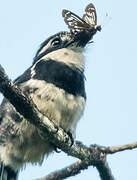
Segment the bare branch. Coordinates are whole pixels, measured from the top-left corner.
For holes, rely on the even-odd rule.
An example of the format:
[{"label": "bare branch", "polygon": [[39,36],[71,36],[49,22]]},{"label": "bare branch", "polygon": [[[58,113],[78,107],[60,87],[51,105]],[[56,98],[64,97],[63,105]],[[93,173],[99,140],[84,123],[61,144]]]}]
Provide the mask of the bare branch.
[{"label": "bare branch", "polygon": [[98,171],[101,178],[101,180],[115,180],[114,176],[112,174],[111,169],[110,169],[108,164],[107,161],[102,161],[96,165],[96,167]]},{"label": "bare branch", "polygon": [[100,150],[105,153],[108,154],[114,154],[114,153],[126,150],[131,150],[137,148],[137,142],[135,142],[133,143],[124,145],[109,147],[101,147]]},{"label": "bare branch", "polygon": [[[67,177],[74,176],[78,174],[83,170],[87,169],[91,164],[91,163],[86,161],[77,161],[77,162],[67,167],[60,170],[54,172],[48,175],[44,178],[40,179],[41,180],[55,180],[66,179]],[[102,159],[101,162],[98,157],[97,153],[100,148],[99,146],[93,145],[92,144],[91,151],[92,149],[92,154],[96,160],[95,159],[95,164],[92,164],[92,165],[96,166],[97,169],[101,178],[101,180],[115,180],[115,179],[112,174],[111,169],[109,167],[107,162],[106,161],[106,155],[103,153],[99,155],[103,158]],[[93,149],[94,147],[94,151],[93,153]]]},{"label": "bare branch", "polygon": [[[100,176],[102,180],[114,180],[114,178],[108,165],[106,159],[106,155],[129,149],[132,149],[137,147],[137,143],[128,144],[123,146],[111,147],[101,147],[97,145],[93,145],[89,148],[79,142],[74,142],[74,143],[71,147],[71,138],[66,134],[62,128],[56,126],[56,124],[51,121],[38,111],[38,110],[31,100],[22,93],[22,91],[9,80],[2,67],[0,65],[0,93],[1,91],[6,98],[7,98],[20,114],[24,116],[27,120],[38,128],[43,138],[47,141],[47,135],[49,138],[48,140],[57,146],[62,150],[68,154],[79,159],[83,161],[78,161],[78,162],[58,172],[56,172],[48,177],[52,177],[52,175],[56,175],[57,177],[57,174],[64,177],[68,177],[68,174],[73,175],[80,173],[81,170],[86,168],[91,165],[96,166],[99,172]],[[66,172],[66,176],[62,174]],[[46,133],[46,138],[45,135],[45,131]]]},{"label": "bare branch", "polygon": [[78,174],[82,171],[81,170],[87,169],[88,165],[86,162],[82,161],[78,160],[80,161],[78,161],[75,163],[67,167],[60,170],[54,172],[48,175],[44,178],[40,179],[41,180],[53,180],[57,179],[55,180],[66,179],[68,177],[77,175]]}]

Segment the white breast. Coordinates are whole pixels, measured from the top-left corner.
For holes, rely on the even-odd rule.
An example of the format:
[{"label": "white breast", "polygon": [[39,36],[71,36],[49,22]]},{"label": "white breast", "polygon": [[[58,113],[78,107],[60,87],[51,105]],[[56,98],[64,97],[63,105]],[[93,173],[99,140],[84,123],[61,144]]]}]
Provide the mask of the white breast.
[{"label": "white breast", "polygon": [[50,83],[46,83],[45,81],[32,79],[25,83],[25,86],[29,85],[30,87],[30,83],[33,90],[33,88],[37,88],[36,92],[29,95],[37,106],[38,109],[43,113],[50,119],[56,122],[56,123],[67,131],[70,131],[75,134],[75,131],[76,125],[78,121],[83,113],[85,106],[85,100],[83,97],[79,96],[74,96],[71,94],[66,93],[63,89],[61,89]]}]

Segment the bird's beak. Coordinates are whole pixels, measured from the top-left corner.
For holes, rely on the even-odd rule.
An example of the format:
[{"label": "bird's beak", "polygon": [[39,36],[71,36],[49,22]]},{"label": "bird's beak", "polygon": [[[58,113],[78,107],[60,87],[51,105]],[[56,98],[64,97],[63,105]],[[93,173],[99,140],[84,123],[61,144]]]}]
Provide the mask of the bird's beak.
[{"label": "bird's beak", "polygon": [[77,44],[77,46],[84,47],[85,47],[88,42],[92,40],[93,36],[97,33],[96,32],[101,30],[101,27],[99,26],[95,27],[97,28],[94,27],[93,29],[89,30],[80,31],[75,34],[74,35],[74,40]]}]

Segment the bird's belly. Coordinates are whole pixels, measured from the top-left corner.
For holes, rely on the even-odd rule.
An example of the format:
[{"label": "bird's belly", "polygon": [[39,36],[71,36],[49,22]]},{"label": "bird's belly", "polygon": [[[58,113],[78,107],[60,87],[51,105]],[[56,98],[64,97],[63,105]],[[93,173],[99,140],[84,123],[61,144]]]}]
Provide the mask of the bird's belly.
[{"label": "bird's belly", "polygon": [[53,84],[47,83],[48,84],[41,89],[37,89],[36,93],[30,96],[32,97],[34,103],[35,103],[40,111],[47,117],[53,121],[58,125],[64,129],[64,130],[69,131],[74,135],[75,133],[76,124],[82,115],[85,107],[85,99],[81,96],[75,96],[71,94],[65,92],[64,90],[54,86]]},{"label": "bird's belly", "polygon": [[[66,131],[70,131],[74,137],[75,135],[75,131],[77,123],[83,113],[85,105],[85,100],[83,97],[79,96],[74,96],[71,94],[66,93],[64,90],[56,87],[52,84],[40,81],[37,83],[35,82],[33,88],[33,83],[31,83],[31,89],[32,91],[34,87],[35,89],[35,94],[33,90],[32,93],[29,92],[29,94],[32,99],[34,103],[40,111],[42,113],[47,117],[53,121],[59,126],[63,128]],[[21,164],[25,162],[33,162],[31,163],[41,162],[43,159],[45,154],[48,154],[55,149],[54,148],[48,141],[42,139],[39,133],[38,132],[37,128],[24,119],[22,123],[20,123],[20,130],[18,136],[14,139],[12,141],[10,140],[9,144],[5,147],[4,147],[2,151],[4,151],[8,159],[6,164],[10,164],[11,158],[13,158],[18,159],[18,160]],[[26,88],[26,83],[25,86]]]}]

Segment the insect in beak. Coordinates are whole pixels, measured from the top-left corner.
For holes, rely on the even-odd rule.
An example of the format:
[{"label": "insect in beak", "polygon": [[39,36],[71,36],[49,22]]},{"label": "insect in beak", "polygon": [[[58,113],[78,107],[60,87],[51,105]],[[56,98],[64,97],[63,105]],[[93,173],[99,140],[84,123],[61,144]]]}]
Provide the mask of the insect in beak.
[{"label": "insect in beak", "polygon": [[93,4],[91,3],[85,8],[85,12],[82,18],[81,18],[72,12],[67,10],[63,10],[62,13],[62,15],[64,18],[65,23],[67,24],[69,29],[72,34],[76,34],[78,32],[83,31],[87,31],[91,32],[92,35],[96,34],[93,32],[101,31],[101,26],[99,25],[97,25],[97,15],[96,10]]}]

